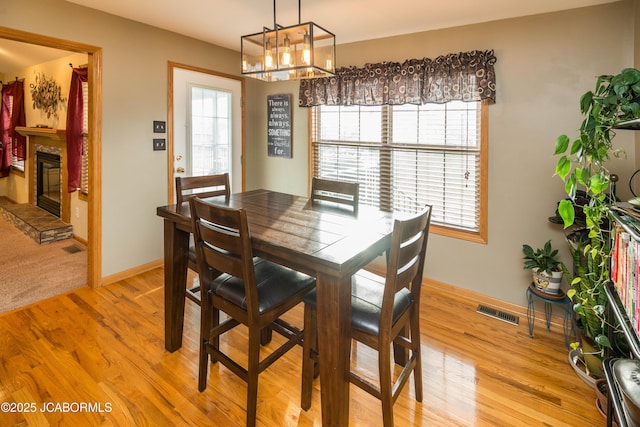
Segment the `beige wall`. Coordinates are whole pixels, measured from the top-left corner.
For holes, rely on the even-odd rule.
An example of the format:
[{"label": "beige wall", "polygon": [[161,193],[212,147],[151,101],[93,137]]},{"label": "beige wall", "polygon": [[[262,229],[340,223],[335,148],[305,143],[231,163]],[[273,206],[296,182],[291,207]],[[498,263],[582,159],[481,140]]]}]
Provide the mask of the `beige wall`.
[{"label": "beige wall", "polygon": [[[561,226],[550,224],[546,218],[554,214],[557,201],[564,197],[563,184],[554,174],[556,159],[553,155],[556,138],[564,132],[573,138],[580,124],[579,97],[594,87],[596,75],[613,74],[634,65],[635,1],[624,1],[607,5],[375,40],[337,46],[337,62],[339,66],[361,66],[367,62],[400,61],[411,58],[431,57],[459,51],[494,49],[496,54],[497,100],[489,109],[489,243],[485,245],[434,235],[430,238],[425,277],[525,306],[525,289],[530,280],[530,273],[522,269],[521,244],[542,245],[548,238],[560,249],[563,258],[568,264],[569,255]],[[296,108],[294,114],[296,147],[293,160],[278,160],[266,158],[265,114],[258,114],[257,127],[247,129],[248,141],[259,149],[252,162],[260,165],[248,182],[250,188],[262,186],[262,181],[272,188],[306,194],[306,181],[302,177],[292,182],[290,176],[298,176],[307,170],[307,148],[298,148],[306,134],[307,110]],[[615,144],[626,149],[629,159],[615,162],[610,168],[620,176],[619,195],[626,200],[629,196],[626,183],[634,169],[635,149],[632,132],[622,130],[616,137]],[[296,85],[288,82],[259,86],[252,101],[263,111],[267,93],[294,93],[297,101]]]},{"label": "beige wall", "polygon": [[[247,189],[266,188],[301,195],[307,195],[308,179],[308,129],[307,110],[298,108],[299,90],[299,83],[295,81],[274,83],[265,83],[247,79],[247,105],[251,115],[247,117],[246,142],[247,164],[252,166],[247,168]],[[292,159],[273,157],[267,156],[267,120],[266,116],[267,96],[272,94],[290,94],[293,114],[292,122]]]},{"label": "beige wall", "polygon": [[[561,181],[552,175],[556,159],[552,155],[556,137],[564,132],[574,136],[580,122],[579,95],[592,88],[598,74],[619,72],[622,68],[634,65],[635,1],[629,0],[602,6],[337,46],[337,65],[361,65],[367,62],[425,57],[475,49],[494,49],[498,59],[496,66],[498,97],[489,114],[489,241],[487,246],[434,235],[430,240],[426,277],[522,305],[529,276],[522,269],[521,244],[538,245],[551,238],[569,260],[561,229],[547,222],[563,192]],[[162,258],[162,222],[155,215],[155,207],[167,203],[167,154],[151,150],[151,121],[166,119],[167,60],[234,74],[239,70],[239,53],[56,0],[3,0],[0,15],[0,25],[103,47],[103,71],[103,276],[107,276]],[[308,170],[307,110],[294,108],[294,131],[293,159],[268,158],[266,150],[266,95],[274,93],[291,93],[295,104],[298,98],[297,82],[272,83],[246,82],[246,189],[263,187],[306,195]],[[632,134],[620,132],[615,143],[627,149],[630,160],[636,157]],[[625,183],[635,167],[632,160],[616,162],[614,169]]]}]

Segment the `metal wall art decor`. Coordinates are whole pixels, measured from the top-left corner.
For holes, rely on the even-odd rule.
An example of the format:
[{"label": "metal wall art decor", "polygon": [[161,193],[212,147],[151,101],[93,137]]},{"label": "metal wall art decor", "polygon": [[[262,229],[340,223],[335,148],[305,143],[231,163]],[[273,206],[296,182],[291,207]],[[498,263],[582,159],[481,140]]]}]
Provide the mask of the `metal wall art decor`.
[{"label": "metal wall art decor", "polygon": [[33,108],[40,110],[49,118],[52,116],[57,119],[58,117],[57,111],[67,99],[62,97],[61,92],[61,87],[57,84],[53,78],[47,78],[44,73],[36,73],[35,83],[30,84],[30,92],[32,96],[33,104]]}]

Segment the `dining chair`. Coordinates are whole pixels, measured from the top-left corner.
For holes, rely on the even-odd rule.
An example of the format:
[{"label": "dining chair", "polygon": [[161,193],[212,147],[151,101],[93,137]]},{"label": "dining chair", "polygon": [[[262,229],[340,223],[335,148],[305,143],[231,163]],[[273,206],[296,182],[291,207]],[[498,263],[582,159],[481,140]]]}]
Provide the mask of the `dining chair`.
[{"label": "dining chair", "polygon": [[[237,210],[211,204],[198,198],[191,198],[190,204],[199,274],[202,292],[198,390],[203,391],[206,387],[209,357],[212,363],[220,362],[247,383],[247,426],[254,426],[256,421],[258,378],[259,374],[293,347],[301,342],[303,331],[279,317],[300,303],[305,295],[315,288],[315,278],[263,259],[253,256],[246,211],[242,209]],[[224,350],[219,337],[241,324],[248,328],[248,342],[246,367],[231,358]],[[287,340],[275,349],[269,349],[270,353],[260,361],[261,331],[268,328],[284,336]],[[226,320],[220,324],[220,310],[227,314]]]},{"label": "dining chair", "polygon": [[311,199],[312,203],[319,203],[328,202],[335,205],[347,205],[353,209],[353,214],[357,216],[359,201],[359,184],[357,183],[325,179],[313,177],[312,182]]},{"label": "dining chair", "polygon": [[[201,198],[219,196],[223,195],[228,198],[230,196],[229,173],[222,173],[222,174],[188,177],[175,177],[177,204],[181,205],[196,196]],[[189,251],[188,256],[188,267],[197,273],[198,271],[196,256],[193,241],[193,235],[190,235]],[[186,293],[186,297],[199,305],[201,300],[199,293],[200,287],[197,281],[191,286],[187,287]]]},{"label": "dining chair", "polygon": [[[421,212],[405,220],[395,220],[387,265],[387,270],[384,278],[364,270],[357,271],[352,280],[351,338],[377,351],[379,379],[378,385],[358,374],[357,370],[352,369],[349,374],[350,382],[382,401],[383,426],[393,426],[393,404],[413,371],[416,401],[422,402],[422,370],[420,346],[420,294],[432,208],[427,205]],[[318,371],[318,359],[317,334],[316,290],[304,297],[304,324],[301,407],[306,411],[311,407],[312,382]],[[392,366],[392,345],[409,351],[402,370],[394,382]],[[395,353],[397,363],[400,355]]]}]

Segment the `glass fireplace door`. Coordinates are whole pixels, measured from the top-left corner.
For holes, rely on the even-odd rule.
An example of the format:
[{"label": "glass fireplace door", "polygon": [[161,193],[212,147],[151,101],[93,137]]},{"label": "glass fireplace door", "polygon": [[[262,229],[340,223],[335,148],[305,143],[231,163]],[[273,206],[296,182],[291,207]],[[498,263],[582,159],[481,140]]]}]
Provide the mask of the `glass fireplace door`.
[{"label": "glass fireplace door", "polygon": [[59,217],[61,214],[60,205],[61,207],[61,173],[60,156],[44,152],[37,152],[36,160],[37,166],[37,206],[38,206]]}]

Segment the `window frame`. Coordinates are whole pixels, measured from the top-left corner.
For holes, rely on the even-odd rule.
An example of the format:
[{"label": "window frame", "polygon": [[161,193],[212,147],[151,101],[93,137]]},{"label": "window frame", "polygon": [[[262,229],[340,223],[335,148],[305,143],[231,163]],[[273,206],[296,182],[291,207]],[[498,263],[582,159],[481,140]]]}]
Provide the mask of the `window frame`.
[{"label": "window frame", "polygon": [[[488,103],[488,99],[480,101],[480,123],[479,146],[479,180],[478,185],[479,189],[478,212],[478,231],[470,231],[433,223],[431,224],[430,232],[440,235],[477,243],[488,244]],[[309,162],[309,190],[310,192],[311,181],[314,174],[314,153],[315,149],[313,140],[314,130],[313,108],[309,108],[307,117],[308,121]]]}]

